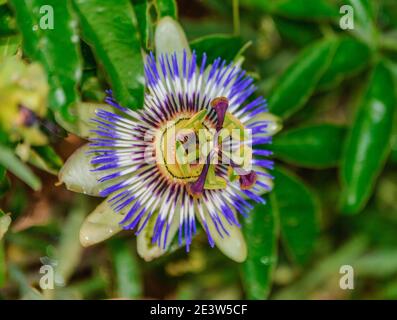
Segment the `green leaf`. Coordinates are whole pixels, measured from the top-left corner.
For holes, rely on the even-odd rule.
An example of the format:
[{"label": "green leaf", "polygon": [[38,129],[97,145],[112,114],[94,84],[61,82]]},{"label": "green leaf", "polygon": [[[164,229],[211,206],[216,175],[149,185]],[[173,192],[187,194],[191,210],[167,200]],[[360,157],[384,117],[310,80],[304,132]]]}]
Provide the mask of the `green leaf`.
[{"label": "green leaf", "polygon": [[363,276],[367,276],[373,278],[382,279],[386,279],[391,276],[395,275],[397,272],[397,251],[394,249],[380,249],[366,254],[356,260],[353,265],[356,275]]},{"label": "green leaf", "polygon": [[15,55],[21,43],[21,39],[19,35],[15,36],[4,37],[0,38],[0,61],[5,57]]},{"label": "green leaf", "polygon": [[27,278],[27,276],[18,266],[14,264],[10,264],[9,267],[9,272],[10,280],[12,280],[17,286],[19,290],[20,295],[22,300],[44,300],[44,296],[31,284],[31,280]]},{"label": "green leaf", "polygon": [[247,259],[244,263],[242,269],[243,281],[246,293],[247,299],[263,299],[267,298],[270,292],[271,282],[277,259],[277,219],[275,209],[272,204],[274,200],[271,194],[267,205],[260,204],[256,205],[254,209],[244,221],[244,231],[248,248],[248,254]]},{"label": "green leaf", "polygon": [[338,9],[334,1],[324,0],[240,0],[242,5],[260,9],[267,13],[269,13],[295,19],[314,20],[331,20],[336,18],[339,16]]},{"label": "green leaf", "polygon": [[347,0],[345,3],[353,7],[354,17],[354,28],[352,32],[369,45],[373,45],[376,44],[377,32],[375,24],[375,11],[374,2],[371,0]]},{"label": "green leaf", "polygon": [[0,4],[0,36],[10,35],[15,33],[15,21],[12,16],[12,13],[8,6],[1,3]]},{"label": "green leaf", "polygon": [[0,240],[0,289],[5,285],[6,281],[6,261],[4,244],[3,240]]},{"label": "green leaf", "polygon": [[222,34],[216,34],[199,38],[194,40],[190,42],[190,46],[192,50],[195,50],[199,58],[201,57],[203,53],[207,53],[207,61],[211,63],[214,60],[219,57],[228,61],[233,61],[240,51],[243,46],[243,42],[240,37]]},{"label": "green leaf", "polygon": [[138,25],[142,46],[147,49],[150,47],[150,37],[152,32],[153,32],[152,28],[152,24],[150,14],[150,6],[147,0],[132,0],[134,11],[137,19]]},{"label": "green leaf", "polygon": [[[81,68],[78,43],[77,24],[72,15],[71,9],[67,0],[10,0],[14,7],[18,26],[22,34],[24,51],[30,59],[39,61],[45,68],[50,83],[49,106],[55,111],[60,111],[63,117],[68,120],[74,119],[69,108],[75,103],[79,101],[79,98],[76,87],[79,83],[81,78]],[[44,10],[40,13],[41,8],[48,8],[48,6],[53,7],[53,18],[54,24],[52,30],[50,24],[45,24],[50,18],[51,11]],[[42,28],[46,26],[50,28]]]},{"label": "green leaf", "polygon": [[[102,102],[106,99],[106,94],[98,78],[94,76],[87,76],[87,77],[82,84],[81,89],[81,91],[82,99],[86,101],[95,102]],[[82,106],[78,106],[76,109],[80,107]],[[80,111],[79,109],[78,112]]]},{"label": "green leaf", "polygon": [[133,8],[128,0],[121,0],[114,2],[103,0],[74,0],[75,7],[80,20],[83,35],[85,39],[92,47],[98,61],[102,64],[111,84],[115,97],[121,105],[133,109],[142,108],[144,99],[144,74],[138,26]]},{"label": "green leaf", "polygon": [[67,289],[70,289],[74,291],[78,292],[80,297],[84,297],[94,294],[92,293],[97,293],[98,291],[103,292],[107,289],[108,283],[108,279],[103,276],[102,270],[99,270],[99,272],[97,272],[92,276],[84,280],[78,282],[74,282],[67,287]]},{"label": "green leaf", "polygon": [[75,198],[75,202],[62,226],[62,231],[58,247],[57,248],[56,255],[58,264],[56,270],[56,272],[62,282],[66,284],[71,276],[72,276],[80,261],[82,251],[82,247],[79,242],[79,234],[80,228],[85,218],[87,211],[86,198],[83,196],[79,196]]},{"label": "green leaf", "polygon": [[3,145],[0,145],[0,164],[31,187],[33,190],[37,191],[41,189],[41,182],[38,177],[35,176],[29,167],[24,164],[20,159],[15,156],[13,150]]},{"label": "green leaf", "polygon": [[343,127],[331,124],[317,124],[304,127],[296,128],[284,131],[274,137],[273,142],[268,148],[274,152],[274,156],[287,162],[299,166],[313,168],[324,168],[336,166],[340,160],[342,149],[342,145],[347,130]]},{"label": "green leaf", "polygon": [[318,222],[319,210],[319,203],[317,197],[300,179],[289,172],[283,169],[276,168],[272,173],[275,179],[275,187],[273,191],[275,201],[272,204],[272,208],[278,212],[281,234],[288,253],[294,261],[302,265],[308,261],[312,254],[317,237],[319,227]]},{"label": "green leaf", "polygon": [[112,239],[109,243],[117,284],[117,297],[124,298],[136,299],[141,297],[143,292],[142,285],[142,280],[139,268],[138,262],[133,251],[127,244],[125,239]]},{"label": "green leaf", "polygon": [[313,93],[318,82],[323,75],[331,60],[335,51],[336,43],[334,39],[319,42],[303,51],[291,64],[278,80],[269,97],[269,110],[275,114],[287,118],[302,107],[308,100]]},{"label": "green leaf", "polygon": [[7,232],[11,222],[11,218],[9,214],[5,214],[0,208],[0,241],[2,240],[6,232]]},{"label": "green leaf", "polygon": [[[390,159],[392,163],[397,164],[397,125],[394,125],[391,140],[391,148]],[[397,63],[390,63],[389,66],[393,76],[395,89],[395,92],[397,92]],[[396,111],[395,118],[396,116],[395,122],[396,124],[397,118],[397,113]]]},{"label": "green leaf", "polygon": [[302,21],[296,21],[281,17],[273,17],[273,19],[282,39],[290,42],[298,46],[304,46],[309,44],[315,41],[321,37],[321,31],[318,24],[313,23],[309,23]]},{"label": "green leaf", "polygon": [[0,199],[4,196],[9,189],[10,187],[10,183],[6,174],[7,173],[6,168],[0,165]]},{"label": "green leaf", "polygon": [[[397,164],[397,127],[396,124],[393,128],[391,140],[391,148],[390,159],[391,163],[396,164]],[[395,82],[397,85],[397,77],[395,77]],[[397,90],[396,91],[397,93]]]},{"label": "green leaf", "polygon": [[385,24],[385,27],[397,27],[397,2],[393,0],[383,0],[380,6],[379,19],[381,21]]},{"label": "green leaf", "polygon": [[6,260],[4,246],[4,242],[3,238],[9,227],[11,222],[11,218],[10,215],[6,215],[0,208],[0,287],[1,289],[4,285],[6,281]]},{"label": "green leaf", "polygon": [[178,18],[177,5],[175,0],[155,0],[155,4],[159,15],[161,17],[169,16],[175,19],[177,19]]},{"label": "green leaf", "polygon": [[391,137],[397,99],[393,84],[393,79],[392,75],[383,62],[379,62],[374,68],[365,93],[359,106],[351,129],[347,139],[341,167],[341,179],[342,183],[341,202],[343,212],[352,214],[361,211],[367,202],[374,188],[376,179],[383,167],[390,150]]},{"label": "green leaf", "polygon": [[330,89],[340,84],[342,80],[356,74],[365,68],[370,62],[372,55],[372,53],[369,47],[360,41],[350,37],[343,37],[338,42],[338,46],[334,56],[329,66],[319,81],[318,86],[321,89]]},{"label": "green leaf", "polygon": [[62,160],[51,146],[36,146],[31,148],[29,158],[29,163],[43,170],[52,174],[57,174],[61,168],[63,164]]},{"label": "green leaf", "polygon": [[270,8],[271,12],[290,18],[298,19],[317,20],[326,20],[324,19],[332,20],[339,17],[338,7],[333,1],[325,0],[276,0],[272,2]]},{"label": "green leaf", "polygon": [[355,237],[346,241],[340,247],[335,248],[321,259],[318,259],[310,269],[306,270],[304,275],[275,294],[274,299],[284,300],[309,299],[313,299],[316,293],[318,294],[320,288],[330,282],[330,279],[340,279],[341,275],[339,271],[342,265],[350,265],[354,266],[355,261],[366,251],[368,250],[368,240],[366,236],[362,235],[355,235]]}]

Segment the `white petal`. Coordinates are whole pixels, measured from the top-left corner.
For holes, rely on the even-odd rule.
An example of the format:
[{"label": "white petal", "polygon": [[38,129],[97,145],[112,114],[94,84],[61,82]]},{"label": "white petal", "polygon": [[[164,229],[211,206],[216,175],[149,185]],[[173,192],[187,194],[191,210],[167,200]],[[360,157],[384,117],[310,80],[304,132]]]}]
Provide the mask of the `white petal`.
[{"label": "white petal", "polygon": [[80,137],[85,138],[89,138],[90,134],[89,130],[93,129],[93,126],[90,120],[95,117],[95,111],[99,108],[110,112],[114,112],[114,108],[110,106],[105,104],[91,103],[80,103],[76,105],[75,111],[77,109],[76,121],[73,123],[67,122],[61,117],[59,113],[55,113],[55,118],[59,125],[60,125],[66,130]]},{"label": "white petal", "polygon": [[267,128],[267,132],[269,136],[272,136],[276,134],[281,130],[283,126],[282,119],[270,113],[267,113],[263,116],[267,119],[265,120],[271,120],[272,122],[272,124]]},{"label": "white petal", "polygon": [[85,247],[93,245],[103,241],[109,238],[122,230],[119,224],[123,217],[121,214],[115,212],[110,206],[107,200],[105,200],[86,218],[81,227],[80,232],[80,240],[81,244]]},{"label": "white petal", "polygon": [[79,104],[78,113],[78,132],[80,137],[87,138],[91,135],[89,131],[95,127],[92,123],[91,120],[95,117],[95,113],[97,109],[100,109],[105,110],[111,112],[115,112],[114,108],[110,106],[105,104],[85,103],[81,103]]},{"label": "white petal", "polygon": [[214,227],[211,231],[216,245],[220,250],[222,252],[228,257],[233,260],[237,262],[244,262],[247,256],[247,249],[245,240],[240,228],[236,226],[229,226],[228,229],[230,236],[224,236],[224,238],[221,238],[217,231],[216,231]]},{"label": "white petal", "polygon": [[163,17],[158,23],[155,34],[155,39],[156,57],[160,57],[161,54],[171,54],[177,51],[177,55],[181,58],[184,50],[186,50],[188,57],[191,55],[191,52],[188,41],[184,32],[182,28],[179,23],[170,17]]},{"label": "white petal", "polygon": [[255,122],[262,121],[271,121],[271,123],[266,129],[266,134],[261,134],[261,136],[272,136],[279,132],[282,128],[283,124],[282,119],[270,113],[266,112],[264,112],[250,119],[243,124],[247,125]]},{"label": "white petal", "polygon": [[72,191],[86,194],[94,196],[99,196],[99,192],[101,186],[98,180],[100,176],[98,172],[92,172],[93,167],[90,163],[90,157],[85,153],[89,150],[89,146],[86,144],[75,151],[68,159],[64,165],[61,169],[58,176],[61,183],[65,183],[67,189]]},{"label": "white petal", "polygon": [[[168,236],[165,250],[163,247],[159,247],[157,243],[153,244],[152,245],[153,226],[155,221],[156,215],[152,217],[148,224],[137,236],[137,251],[140,256],[146,261],[150,261],[159,257],[165,253],[168,249],[170,244],[174,238],[179,228],[179,212],[177,211],[174,216],[168,234]],[[144,219],[140,222],[143,223]]]},{"label": "white petal", "polygon": [[[257,180],[269,186],[269,190],[268,190],[264,188],[260,188],[260,192],[254,192],[257,194],[262,196],[263,195],[267,193],[272,191],[274,187],[274,180],[271,178],[267,176],[257,174]],[[264,167],[255,166],[254,165],[253,170],[257,172],[261,172],[266,174],[270,174],[271,176],[271,170],[270,172],[263,168]],[[246,199],[250,199],[250,197],[249,197],[244,194],[243,193],[243,197]]]},{"label": "white petal", "polygon": [[[206,213],[206,219],[208,226],[209,230],[214,241],[219,250],[229,258],[237,262],[244,262],[247,256],[247,248],[246,243],[244,237],[240,228],[234,225],[230,226],[221,214],[220,218],[223,224],[229,233],[229,236],[223,234],[223,239],[220,235],[216,229],[208,213]],[[196,215],[201,224],[203,223],[199,215]]]}]

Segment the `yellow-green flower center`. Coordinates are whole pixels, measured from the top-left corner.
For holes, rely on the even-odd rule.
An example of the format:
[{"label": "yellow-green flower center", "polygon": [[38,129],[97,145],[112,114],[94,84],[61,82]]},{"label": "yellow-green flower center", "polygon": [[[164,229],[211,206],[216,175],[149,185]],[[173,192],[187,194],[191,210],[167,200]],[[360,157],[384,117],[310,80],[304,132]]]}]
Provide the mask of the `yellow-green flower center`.
[{"label": "yellow-green flower center", "polygon": [[[156,133],[154,142],[156,163],[162,173],[172,182],[186,185],[191,195],[200,195],[203,189],[225,189],[227,184],[225,179],[234,180],[239,174],[234,172],[236,168],[243,170],[251,165],[252,149],[245,144],[245,128],[238,119],[226,110],[229,102],[224,98],[217,98],[211,103],[217,114],[216,122],[211,120],[206,109],[196,113],[180,113],[174,119],[163,124]],[[226,178],[216,175],[216,166],[225,160],[221,157],[225,153],[223,149],[224,141],[237,143],[238,147],[232,148],[227,157],[230,165]],[[252,177],[253,182],[256,177]]]}]

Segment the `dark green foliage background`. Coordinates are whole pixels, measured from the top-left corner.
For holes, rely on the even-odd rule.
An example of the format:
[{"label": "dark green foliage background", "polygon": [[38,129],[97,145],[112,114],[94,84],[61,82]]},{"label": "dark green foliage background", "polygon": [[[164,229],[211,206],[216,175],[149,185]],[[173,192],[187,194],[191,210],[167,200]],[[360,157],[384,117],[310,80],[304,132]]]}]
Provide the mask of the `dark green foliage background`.
[{"label": "dark green foliage background", "polygon": [[[283,130],[275,136],[271,147],[276,162],[274,191],[266,196],[267,204],[257,206],[243,224],[248,248],[248,259],[241,265],[230,261],[215,249],[209,249],[204,233],[197,235],[190,255],[173,245],[168,254],[148,264],[137,258],[134,239],[129,232],[84,251],[77,245],[79,227],[84,217],[96,204],[95,200],[52,187],[56,179],[37,170],[33,172],[13,154],[15,145],[8,140],[6,132],[1,132],[0,161],[0,207],[17,220],[29,215],[39,199],[47,201],[51,215],[41,224],[37,223],[22,231],[10,230],[0,245],[0,299],[21,298],[149,298],[212,299],[218,298],[283,299],[397,299],[397,133],[396,128],[397,88],[397,4],[395,0],[180,0],[177,4],[172,0],[45,0],[0,0],[0,44],[3,48],[10,43],[23,44],[24,59],[41,62],[47,73],[50,87],[49,119],[55,119],[71,132],[78,132],[80,101],[102,102],[104,90],[110,86],[121,103],[133,109],[142,107],[144,88],[141,79],[144,73],[140,50],[153,50],[153,33],[159,17],[170,15],[180,21],[194,50],[200,55],[205,52],[213,59],[219,56],[229,60],[244,58],[243,66],[256,80],[259,95],[267,97],[270,111],[283,119]],[[57,259],[67,281],[65,285],[46,292],[36,291],[42,256]],[[36,151],[50,168],[59,169],[61,158],[65,158],[82,142],[75,139],[70,142],[60,140]],[[54,5],[57,26],[53,33],[32,31],[32,25],[37,24],[38,8],[44,4]],[[339,285],[342,265],[352,265],[355,273],[355,290],[342,290]],[[341,5],[351,5],[354,10],[354,30],[342,30],[339,25]],[[36,190],[35,194],[14,175]],[[67,98],[59,100],[59,91]]]}]

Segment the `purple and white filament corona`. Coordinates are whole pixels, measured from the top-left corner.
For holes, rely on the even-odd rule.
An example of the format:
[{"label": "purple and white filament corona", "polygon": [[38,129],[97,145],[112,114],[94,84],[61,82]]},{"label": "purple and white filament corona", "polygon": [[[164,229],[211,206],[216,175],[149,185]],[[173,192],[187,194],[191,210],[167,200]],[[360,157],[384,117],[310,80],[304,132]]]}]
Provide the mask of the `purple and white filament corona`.
[{"label": "purple and white filament corona", "polygon": [[[103,186],[100,195],[107,196],[114,211],[124,214],[121,224],[124,229],[135,229],[137,234],[145,228],[153,228],[152,242],[165,248],[171,224],[179,221],[179,245],[185,240],[187,252],[196,231],[196,218],[200,221],[207,234],[210,245],[215,245],[209,226],[210,221],[221,238],[229,235],[228,228],[234,225],[239,226],[238,215],[247,215],[253,206],[251,201],[264,202],[261,195],[270,189],[268,182],[270,177],[266,170],[272,168],[272,162],[267,158],[271,153],[262,146],[272,141],[268,129],[271,123],[267,115],[266,101],[262,97],[251,98],[256,89],[251,78],[238,66],[218,58],[208,66],[205,53],[199,61],[195,52],[189,57],[185,51],[179,59],[177,54],[159,56],[157,62],[153,54],[148,56],[145,66],[146,85],[147,89],[143,109],[133,111],[117,103],[109,90],[106,101],[115,111],[99,109],[93,121],[96,127],[90,140],[91,163],[101,175],[99,181]],[[183,164],[170,162],[164,154],[174,160],[176,141],[168,142],[164,136],[171,128],[175,130],[190,129],[195,137],[201,129],[217,133],[224,128],[243,128],[251,133],[250,139],[241,141],[238,148],[251,151],[249,171],[233,161],[226,163],[220,161],[214,165],[211,161],[214,154],[222,153],[222,146],[215,146],[204,158],[204,162]]]}]

